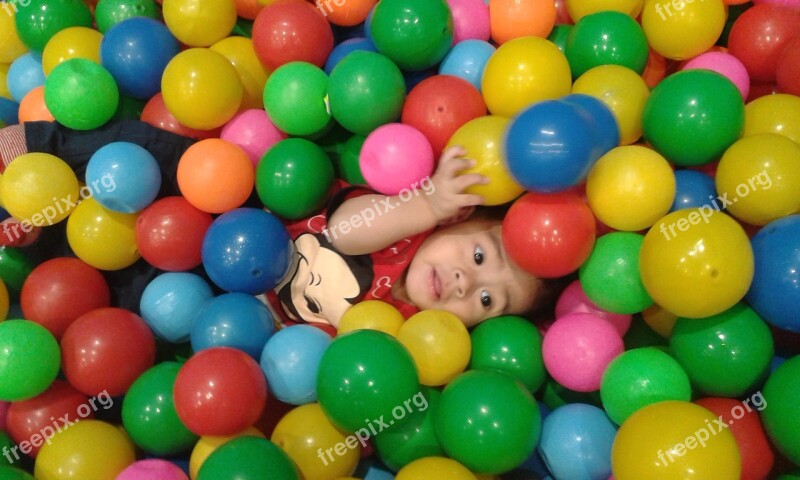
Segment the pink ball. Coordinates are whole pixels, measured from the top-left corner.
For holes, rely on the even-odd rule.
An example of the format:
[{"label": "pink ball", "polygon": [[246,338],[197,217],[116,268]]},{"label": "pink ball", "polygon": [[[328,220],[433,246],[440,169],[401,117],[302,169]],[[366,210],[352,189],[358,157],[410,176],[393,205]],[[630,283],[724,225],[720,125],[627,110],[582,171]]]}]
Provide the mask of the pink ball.
[{"label": "pink ball", "polygon": [[555,380],[566,388],[580,392],[590,392],[599,390],[603,373],[610,362],[624,351],[623,341],[616,329],[605,320],[589,313],[572,313],[558,319],[548,330],[543,341],[543,358],[546,369]]},{"label": "pink ball", "polygon": [[434,165],[434,156],[432,147],[426,137],[416,128],[400,123],[391,123],[379,127],[368,135],[361,149],[359,160],[361,172],[368,185],[374,190],[387,195],[395,195],[406,189],[410,189],[421,180],[433,173]]},{"label": "pink ball", "polygon": [[616,329],[620,336],[624,336],[631,324],[632,316],[623,314],[617,314],[606,311],[600,308],[585,295],[579,280],[575,280],[563,291],[558,300],[555,310],[555,317],[559,318],[571,313],[587,313],[592,314],[607,321]]},{"label": "pink ball", "polygon": [[240,146],[247,154],[255,167],[261,158],[268,149],[276,143],[287,138],[287,134],[279,130],[273,123],[266,112],[260,109],[250,109],[239,113],[230,120],[221,130],[220,138]]},{"label": "pink ball", "polygon": [[468,39],[476,39],[485,41],[489,40],[491,32],[490,27],[490,19],[488,6],[484,0],[446,0],[451,10],[454,24],[454,32],[453,45]]},{"label": "pink ball", "polygon": [[158,459],[149,459],[135,462],[127,467],[117,476],[115,480],[189,480],[189,477],[177,466],[167,461]]},{"label": "pink ball", "polygon": [[695,57],[685,64],[682,70],[697,69],[707,69],[718,73],[726,77],[734,83],[741,93],[743,98],[747,100],[750,89],[750,78],[745,66],[734,56],[728,53],[722,52],[706,52]]}]

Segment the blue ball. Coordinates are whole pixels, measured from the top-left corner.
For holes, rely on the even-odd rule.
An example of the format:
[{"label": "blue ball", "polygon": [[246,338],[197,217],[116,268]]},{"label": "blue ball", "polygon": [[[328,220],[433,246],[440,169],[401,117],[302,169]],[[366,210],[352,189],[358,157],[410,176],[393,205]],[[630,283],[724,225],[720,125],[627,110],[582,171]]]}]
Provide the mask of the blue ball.
[{"label": "blue ball", "polygon": [[238,208],[220,215],[209,228],[203,240],[201,255],[203,264],[211,280],[223,290],[258,295],[274,289],[287,273],[292,261],[293,246],[286,228],[275,216],[260,209],[250,208]]},{"label": "blue ball", "polygon": [[544,193],[558,192],[577,185],[584,181],[594,162],[598,159],[597,134],[594,130],[591,119],[582,108],[559,100],[549,100],[537,103],[529,107],[514,118],[508,128],[504,142],[505,156],[510,173],[526,190]]},{"label": "blue ball", "polygon": [[593,129],[597,135],[595,140],[595,144],[597,149],[594,155],[598,158],[619,145],[620,138],[620,134],[616,118],[610,108],[600,100],[592,96],[583,94],[573,94],[563,97],[561,100],[572,105],[583,108],[593,124]]},{"label": "blue ball", "polygon": [[354,51],[366,51],[377,52],[376,48],[371,40],[363,37],[351,38],[344,41],[337,45],[331,52],[324,67],[324,70],[329,76],[333,69],[345,56]]},{"label": "blue ball", "polygon": [[482,85],[481,85],[484,69],[489,59],[497,49],[487,42],[475,39],[469,39],[457,43],[448,53],[442,61],[439,67],[439,73],[443,75],[450,75],[459,77],[471,83],[478,91],[482,91]]},{"label": "blue ball", "polygon": [[161,77],[168,63],[180,50],[180,44],[164,23],[146,17],[133,17],[117,23],[106,32],[100,46],[100,62],[113,76],[121,92],[131,97],[144,100],[149,99],[161,90]]},{"label": "blue ball", "polygon": [[214,298],[205,303],[195,318],[190,337],[192,349],[196,352],[214,347],[227,347],[239,349],[258,360],[265,345],[274,332],[274,320],[267,306],[255,297],[241,293],[227,293]]},{"label": "blue ball", "polygon": [[705,205],[712,206],[716,195],[715,179],[702,172],[691,170],[675,170],[676,190],[676,195],[670,210],[672,212],[682,209],[689,208],[699,208]]},{"label": "blue ball", "polygon": [[17,102],[21,102],[24,97],[32,90],[45,84],[45,75],[43,69],[41,58],[33,53],[26,53],[12,62],[7,73],[7,86],[12,97]]},{"label": "blue ball", "polygon": [[754,277],[746,297],[748,303],[765,321],[778,328],[794,332],[800,333],[800,318],[797,314],[797,307],[800,303],[800,215],[792,215],[772,222],[763,227],[751,240],[755,263]]},{"label": "blue ball", "polygon": [[14,125],[19,123],[18,116],[19,104],[13,100],[2,97],[0,97],[0,120],[6,125]]},{"label": "blue ball", "polygon": [[140,302],[140,312],[142,317],[149,326],[156,336],[171,343],[180,343],[188,341],[194,320],[197,314],[202,308],[204,303],[214,297],[212,289],[204,279],[195,274],[183,272],[169,272],[161,275],[152,280],[144,290]]},{"label": "blue ball", "polygon": [[161,185],[161,172],[157,161],[146,149],[136,144],[127,142],[114,142],[98,149],[92,156],[87,165],[85,177],[87,187],[91,189],[94,197],[101,205],[110,210],[128,214],[139,212],[153,202],[158,195]]},{"label": "blue ball", "polygon": [[321,330],[311,325],[295,325],[283,329],[278,332],[267,342],[260,359],[260,365],[266,376],[270,391],[281,401],[294,405],[301,405],[316,401],[317,397],[316,386],[317,374],[322,356],[332,340],[330,336]]},{"label": "blue ball", "polygon": [[616,427],[603,410],[591,405],[575,403],[564,405],[553,411],[543,422],[539,451],[553,477],[574,480],[606,480],[611,474],[611,452],[616,432]]}]

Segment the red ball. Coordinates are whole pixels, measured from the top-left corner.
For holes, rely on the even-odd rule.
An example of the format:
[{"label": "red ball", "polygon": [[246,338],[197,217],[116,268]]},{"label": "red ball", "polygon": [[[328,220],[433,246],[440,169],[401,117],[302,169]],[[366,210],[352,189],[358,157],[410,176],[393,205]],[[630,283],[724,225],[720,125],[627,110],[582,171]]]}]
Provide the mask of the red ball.
[{"label": "red ball", "polygon": [[758,4],[748,9],[733,23],[728,40],[728,51],[745,65],[752,81],[774,82],[776,78],[776,71],[782,50],[791,39],[800,33],[800,11],[779,5],[767,4]]},{"label": "red ball", "polygon": [[257,16],[253,25],[252,40],[256,54],[263,66],[272,71],[285,64],[294,61],[304,61],[322,68],[333,48],[333,34],[330,24],[318,9],[308,2],[301,0],[288,0],[274,3],[262,9]]},{"label": "red ball", "polygon": [[76,258],[58,257],[44,262],[36,267],[26,279],[21,290],[20,302],[24,317],[45,327],[58,339],[62,337],[67,328],[80,316],[90,311],[110,305],[110,292],[107,282],[99,271]]},{"label": "red ball", "polygon": [[166,106],[161,92],[159,92],[150,99],[146,104],[141,113],[140,120],[157,128],[198,140],[210,138],[219,138],[222,127],[211,130],[198,130],[187,127],[179,123]]},{"label": "red ball", "polygon": [[64,381],[56,380],[45,392],[31,399],[12,403],[9,407],[6,421],[7,431],[16,444],[20,444],[24,441],[31,443],[31,448],[28,454],[32,459],[36,457],[43,443],[61,430],[68,427],[76,421],[88,418],[94,418],[94,412],[108,405],[108,401],[103,397],[104,403],[100,403],[98,399],[94,399],[94,405],[89,402],[89,398]]},{"label": "red ball", "polygon": [[402,114],[402,122],[416,128],[426,136],[434,150],[435,156],[439,156],[456,130],[469,121],[487,114],[486,106],[481,94],[472,84],[461,78],[448,75],[435,75],[424,80],[413,88],[406,99]]},{"label": "red ball", "polygon": [[791,94],[796,96],[800,96],[800,35],[797,35],[785,45],[779,57],[776,73],[776,79],[778,88],[781,93]]},{"label": "red ball", "polygon": [[137,220],[135,229],[137,246],[143,258],[156,268],[167,271],[187,271],[202,264],[201,251],[203,238],[213,220],[211,215],[194,207],[182,196],[173,196],[158,200],[143,210]]},{"label": "red ball", "polygon": [[695,403],[711,411],[714,415],[721,416],[723,422],[728,426],[738,445],[742,461],[741,480],[762,480],[767,478],[774,464],[775,456],[761,423],[758,409],[763,409],[769,407],[763,397],[756,397],[761,393],[756,393],[746,402],[730,398],[710,397],[697,400]]},{"label": "red ball", "polygon": [[534,275],[544,278],[555,278],[564,276],[575,271],[590,255],[596,236],[596,228],[595,219],[587,203],[581,200],[580,195],[572,190],[553,194],[527,193],[515,201],[504,218],[502,229],[502,235],[504,246],[510,257],[522,268]]},{"label": "red ball", "polygon": [[83,315],[70,325],[61,340],[62,366],[67,380],[79,391],[91,397],[105,392],[112,397],[124,394],[135,380],[149,368],[153,366],[155,359],[155,339],[149,328],[142,318],[127,310],[119,308],[101,308]]},{"label": "red ball", "polygon": [[178,416],[189,430],[200,436],[206,435],[223,436],[232,435],[254,425],[259,419],[265,407],[267,394],[267,385],[265,377],[258,364],[245,353],[237,349],[225,347],[214,347],[195,354],[180,369],[173,388],[175,406]]}]

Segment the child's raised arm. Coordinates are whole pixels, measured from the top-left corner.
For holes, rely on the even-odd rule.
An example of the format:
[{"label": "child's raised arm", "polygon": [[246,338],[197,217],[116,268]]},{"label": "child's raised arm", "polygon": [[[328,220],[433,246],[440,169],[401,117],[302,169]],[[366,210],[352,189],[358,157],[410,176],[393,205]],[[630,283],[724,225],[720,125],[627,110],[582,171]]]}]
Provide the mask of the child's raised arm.
[{"label": "child's raised arm", "polygon": [[[459,174],[474,165],[474,160],[463,158],[465,151],[460,147],[451,147],[443,153],[436,171],[430,179],[430,186],[423,194],[415,195],[403,202],[399,195],[387,196],[378,194],[364,195],[346,200],[331,216],[328,221],[329,236],[334,247],[344,254],[353,255],[368,254],[385,248],[400,240],[433,228],[459,215],[463,210],[483,203],[483,199],[478,195],[463,193],[469,186],[488,183],[488,178],[478,174]],[[376,208],[380,209],[380,215],[375,214]]]}]

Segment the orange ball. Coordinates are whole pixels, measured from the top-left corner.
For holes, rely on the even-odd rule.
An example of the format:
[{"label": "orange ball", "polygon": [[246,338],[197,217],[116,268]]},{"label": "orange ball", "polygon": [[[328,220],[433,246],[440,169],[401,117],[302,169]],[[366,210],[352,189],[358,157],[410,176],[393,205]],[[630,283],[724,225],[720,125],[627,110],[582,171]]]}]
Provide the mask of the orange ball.
[{"label": "orange ball", "polygon": [[348,27],[357,25],[364,22],[370,11],[378,1],[376,0],[316,0],[316,5],[318,9],[327,19],[331,23],[340,26]]},{"label": "orange ball", "polygon": [[495,42],[499,45],[515,38],[527,36],[535,36],[545,38],[549,35],[555,24],[557,15],[556,4],[553,0],[489,0],[491,35]]},{"label": "orange ball", "polygon": [[241,206],[251,194],[254,186],[254,168],[248,156],[239,146],[221,139],[213,138],[200,141],[188,148],[179,161],[177,171],[178,185],[183,196],[196,208],[209,213],[222,213]]},{"label": "orange ball", "polygon": [[24,123],[30,121],[54,121],[55,119],[47,107],[44,100],[44,86],[39,86],[27,93],[20,103],[18,112],[19,122]]},{"label": "orange ball", "polygon": [[647,86],[652,89],[662,80],[665,78],[667,69],[667,60],[660,54],[655,51],[651,48],[649,54],[646,66],[642,76]]}]

